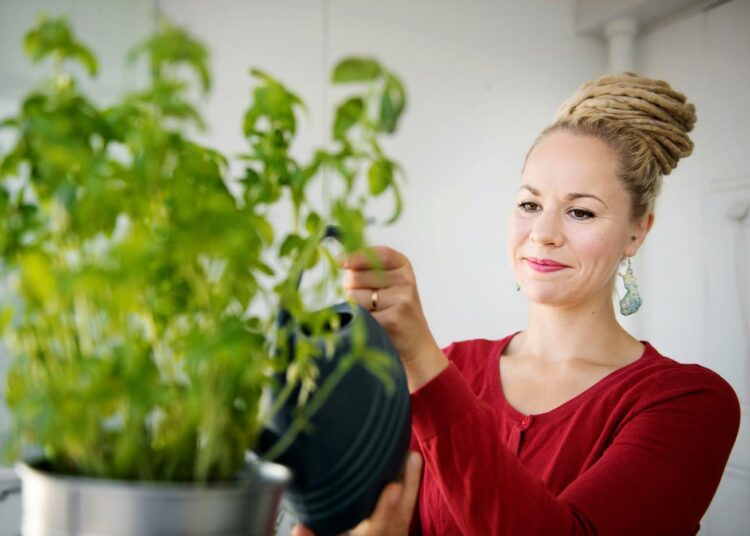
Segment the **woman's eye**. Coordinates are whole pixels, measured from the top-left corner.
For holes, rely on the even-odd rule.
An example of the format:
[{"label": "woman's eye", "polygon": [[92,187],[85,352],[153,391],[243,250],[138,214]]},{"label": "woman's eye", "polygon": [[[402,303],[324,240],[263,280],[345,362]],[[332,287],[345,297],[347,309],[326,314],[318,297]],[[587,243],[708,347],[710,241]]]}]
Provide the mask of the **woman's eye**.
[{"label": "woman's eye", "polygon": [[526,201],[527,202],[522,202],[518,205],[523,211],[528,212],[537,212],[541,208],[538,204],[534,202]]},{"label": "woman's eye", "polygon": [[568,212],[574,219],[581,220],[586,220],[594,218],[595,214],[590,211],[582,209],[573,209]]}]

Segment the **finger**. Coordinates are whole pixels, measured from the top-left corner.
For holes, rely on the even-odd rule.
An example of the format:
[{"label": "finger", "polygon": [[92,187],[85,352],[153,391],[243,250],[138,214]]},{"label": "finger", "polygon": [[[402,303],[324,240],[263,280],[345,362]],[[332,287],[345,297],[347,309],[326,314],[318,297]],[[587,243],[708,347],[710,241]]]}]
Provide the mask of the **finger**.
[{"label": "finger", "polygon": [[346,291],[347,296],[352,299],[363,308],[371,312],[376,311],[382,311],[388,307],[387,291],[384,289],[377,290],[377,296],[373,297],[374,289],[352,289]]},{"label": "finger", "polygon": [[369,518],[364,520],[359,524],[348,532],[347,536],[367,536],[370,532],[370,523]]},{"label": "finger", "polygon": [[315,533],[304,525],[296,525],[292,530],[291,536],[315,536]]},{"label": "finger", "polygon": [[384,533],[386,528],[393,524],[393,517],[397,509],[403,486],[401,483],[390,483],[385,487],[378,500],[375,509],[369,519],[368,529],[368,533],[375,534],[380,534]]},{"label": "finger", "polygon": [[423,464],[422,458],[418,452],[410,452],[407,459],[403,482],[403,488],[399,504],[399,510],[402,518],[410,521],[416,501],[418,496]]},{"label": "finger", "polygon": [[[346,295],[357,303],[362,307],[372,313],[376,312],[384,312],[394,306],[408,301],[411,295],[408,288],[402,287],[388,287],[390,288],[372,289],[351,289],[346,291]],[[376,296],[372,295],[376,292]]]},{"label": "finger", "polygon": [[394,249],[384,246],[377,246],[354,252],[345,259],[342,265],[344,268],[352,270],[366,270],[375,269],[388,270],[400,267],[408,262],[405,256]]},{"label": "finger", "polygon": [[348,269],[344,272],[342,283],[343,289],[348,289],[357,288],[361,289],[370,288],[384,288],[392,285],[397,278],[400,279],[394,271],[368,270],[362,270],[356,271]]},{"label": "finger", "polygon": [[403,270],[375,271],[358,271],[346,270],[343,277],[342,283],[343,289],[378,289],[397,286],[415,286],[411,273]]}]

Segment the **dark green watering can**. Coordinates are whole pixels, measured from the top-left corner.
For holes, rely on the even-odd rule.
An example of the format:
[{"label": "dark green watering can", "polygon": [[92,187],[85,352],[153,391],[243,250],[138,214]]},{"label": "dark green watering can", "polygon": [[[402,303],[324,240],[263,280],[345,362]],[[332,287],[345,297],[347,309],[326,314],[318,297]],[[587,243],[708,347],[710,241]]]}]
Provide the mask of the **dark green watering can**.
[{"label": "dark green watering can", "polygon": [[[355,526],[370,515],[384,486],[400,477],[409,444],[411,423],[409,393],[405,373],[395,348],[384,330],[368,311],[357,305],[341,303],[331,307],[339,319],[333,352],[327,351],[324,340],[313,341],[320,349],[318,385],[322,385],[352,348],[352,336],[355,326],[363,327],[368,347],[384,352],[391,358],[388,370],[396,389],[388,392],[384,382],[358,363],[349,369],[318,411],[312,417],[310,431],[300,433],[291,446],[275,460],[293,470],[293,480],[284,495],[300,521],[320,536],[335,535]],[[291,426],[297,396],[291,396],[288,403],[275,416],[261,438],[260,451],[265,452]],[[280,311],[278,325],[289,338],[287,347],[293,351],[296,339],[303,333],[286,311]],[[337,229],[329,226],[326,237],[338,237]],[[281,384],[277,393],[283,389],[285,377],[279,376]]]}]

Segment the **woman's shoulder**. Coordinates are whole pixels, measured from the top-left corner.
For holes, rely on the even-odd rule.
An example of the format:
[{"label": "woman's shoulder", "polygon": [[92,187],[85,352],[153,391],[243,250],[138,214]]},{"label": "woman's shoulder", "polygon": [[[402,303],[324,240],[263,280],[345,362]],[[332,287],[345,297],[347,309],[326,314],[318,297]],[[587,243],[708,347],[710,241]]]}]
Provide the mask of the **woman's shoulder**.
[{"label": "woman's shoulder", "polygon": [[506,345],[515,333],[513,333],[499,339],[495,339],[479,338],[454,341],[443,348],[444,352],[458,353],[467,351],[471,352],[484,349],[488,349],[494,347]]},{"label": "woman's shoulder", "polygon": [[508,343],[514,334],[512,334],[500,339],[492,339],[478,338],[452,342],[447,346],[442,349],[447,358],[461,368],[465,365],[470,365],[480,362],[484,362],[489,358],[498,355]]},{"label": "woman's shoulder", "polygon": [[646,347],[644,354],[644,361],[650,361],[644,365],[650,365],[655,369],[659,370],[658,378],[663,385],[677,384],[675,385],[712,386],[721,390],[732,390],[731,386],[725,379],[712,369],[701,364],[682,362],[661,353],[648,342],[643,341]]},{"label": "woman's shoulder", "polygon": [[643,403],[652,404],[679,400],[686,404],[697,404],[710,407],[717,411],[727,411],[732,414],[739,416],[740,408],[739,400],[732,386],[719,374],[706,366],[696,363],[684,363],[660,353],[647,342],[646,347],[645,360],[639,371],[648,381],[648,388],[644,395]]},{"label": "woman's shoulder", "polygon": [[472,390],[478,395],[488,390],[492,392],[494,383],[499,382],[499,370],[496,365],[500,354],[513,336],[512,334],[500,339],[489,339],[481,338],[458,341],[452,343],[442,349],[447,358],[459,371],[469,384]]}]

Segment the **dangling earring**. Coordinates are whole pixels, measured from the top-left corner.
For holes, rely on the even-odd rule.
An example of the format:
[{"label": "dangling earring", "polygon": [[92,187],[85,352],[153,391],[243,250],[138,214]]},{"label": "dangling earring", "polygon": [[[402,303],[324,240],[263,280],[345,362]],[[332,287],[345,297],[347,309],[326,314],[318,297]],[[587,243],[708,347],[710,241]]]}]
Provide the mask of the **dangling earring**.
[{"label": "dangling earring", "polygon": [[631,315],[638,311],[642,304],[642,299],[639,293],[635,277],[633,272],[630,258],[628,256],[627,261],[627,268],[624,274],[618,273],[622,277],[626,292],[625,296],[619,301],[620,312],[625,316]]}]

